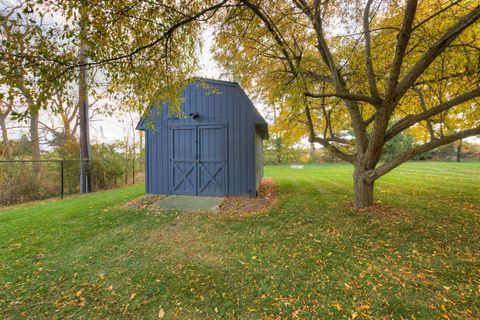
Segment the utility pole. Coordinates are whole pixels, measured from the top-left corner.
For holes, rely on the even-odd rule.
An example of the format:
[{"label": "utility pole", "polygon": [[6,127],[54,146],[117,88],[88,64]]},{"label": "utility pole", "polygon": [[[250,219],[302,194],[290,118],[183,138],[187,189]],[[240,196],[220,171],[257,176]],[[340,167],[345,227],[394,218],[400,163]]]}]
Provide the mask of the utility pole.
[{"label": "utility pole", "polygon": [[80,37],[79,60],[80,67],[79,74],[79,92],[78,90],[79,100],[80,134],[80,189],[81,193],[88,193],[92,191],[91,171],[90,154],[89,120],[88,88],[87,85],[87,68],[85,65],[88,60],[86,54],[87,18],[86,5],[85,0],[80,0]]}]

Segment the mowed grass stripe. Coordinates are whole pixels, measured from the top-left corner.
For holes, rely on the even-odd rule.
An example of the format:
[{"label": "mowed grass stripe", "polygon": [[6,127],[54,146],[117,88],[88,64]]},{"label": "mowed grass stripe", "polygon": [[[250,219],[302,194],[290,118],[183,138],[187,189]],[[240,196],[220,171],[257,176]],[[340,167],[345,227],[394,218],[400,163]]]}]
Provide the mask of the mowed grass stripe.
[{"label": "mowed grass stripe", "polygon": [[270,211],[242,217],[203,213],[191,214],[169,211],[158,213],[122,209],[123,204],[143,193],[141,186],[5,209],[0,212],[0,316],[6,319],[99,318],[129,319],[158,318],[159,308],[164,309],[167,318],[188,319],[259,318],[348,319],[354,314],[363,319],[394,318],[434,319],[439,318],[476,319],[480,317],[479,285],[480,255],[480,199],[475,196],[480,180],[480,163],[407,163],[378,181],[376,199],[389,205],[372,212],[356,213],[349,205],[352,198],[352,167],[348,165],[308,165],[298,171],[285,166],[265,167],[265,175],[273,177],[278,186],[278,203]]}]

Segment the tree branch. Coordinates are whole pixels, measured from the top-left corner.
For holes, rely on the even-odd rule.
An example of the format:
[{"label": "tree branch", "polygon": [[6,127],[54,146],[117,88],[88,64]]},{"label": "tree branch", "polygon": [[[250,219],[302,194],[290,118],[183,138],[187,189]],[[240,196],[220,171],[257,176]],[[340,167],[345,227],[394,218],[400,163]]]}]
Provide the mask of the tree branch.
[{"label": "tree branch", "polygon": [[323,94],[319,94],[308,92],[304,92],[305,96],[313,98],[335,97],[351,100],[358,101],[366,102],[374,106],[378,106],[381,101],[380,99],[365,95],[345,92],[327,93]]},{"label": "tree branch", "polygon": [[467,70],[469,71],[462,72],[458,72],[445,75],[437,77],[433,79],[428,79],[417,81],[412,85],[415,86],[426,84],[437,83],[442,81],[449,80],[456,78],[466,77],[475,75],[480,73],[480,70]]},{"label": "tree branch", "polygon": [[370,17],[369,19],[371,5],[373,2],[373,0],[368,0],[364,11],[363,18],[363,29],[365,41],[365,58],[366,72],[370,90],[372,96],[378,98],[379,96],[378,90],[376,82],[374,69],[372,61],[371,52],[371,37],[369,24]]},{"label": "tree branch", "polygon": [[431,64],[449,45],[453,41],[467,28],[477,21],[480,17],[480,5],[462,17],[448,30],[421,56],[415,64],[405,76],[398,85],[395,91],[395,99],[399,100]]},{"label": "tree branch", "polygon": [[[419,98],[421,107],[424,113],[428,111],[426,105],[422,90],[418,88],[413,87],[415,88],[414,89],[417,93]],[[426,118],[428,119],[425,119],[427,123],[427,127],[429,131],[430,135],[430,138],[432,141],[436,139],[435,134],[434,128],[433,127],[432,122],[430,118]]]},{"label": "tree branch", "polygon": [[387,141],[394,137],[394,136],[415,124],[419,122],[427,119],[451,108],[465,102],[473,99],[476,97],[480,96],[480,87],[477,88],[442,103],[428,110],[416,115],[410,115],[402,119],[395,124],[386,132],[385,137]]},{"label": "tree branch", "polygon": [[373,170],[373,174],[369,176],[369,178],[376,179],[384,175],[401,164],[409,160],[415,156],[434,149],[443,145],[445,145],[464,138],[474,136],[480,134],[480,127],[475,128],[459,132],[444,137],[439,139],[436,139],[425,144],[417,146],[405,152],[400,154],[389,162],[383,164]]},{"label": "tree branch", "polygon": [[[336,65],[329,47],[325,39],[320,12],[319,10],[312,12],[307,3],[303,0],[299,0],[300,2],[297,6],[306,13],[313,24],[317,40],[317,48],[324,62],[330,70],[335,86],[337,93],[349,93],[346,83],[339,71]],[[352,123],[352,126],[358,141],[357,148],[360,153],[363,153],[366,149],[368,144],[368,140],[363,119],[358,105],[356,100],[350,100],[347,98],[343,98],[349,112]]]},{"label": "tree branch", "polygon": [[311,116],[310,109],[308,106],[308,101],[306,101],[305,108],[305,112],[307,121],[307,125],[309,130],[309,142],[315,142],[319,143],[339,158],[343,160],[348,162],[353,163],[354,159],[352,155],[347,154],[343,152],[336,147],[331,144],[332,139],[328,139],[315,136],[315,133],[313,125],[313,121]]},{"label": "tree branch", "polygon": [[199,18],[207,13],[211,11],[215,11],[222,7],[229,0],[222,0],[221,2],[206,8],[190,16],[183,15],[186,17],[171,26],[160,37],[153,41],[145,45],[139,47],[135,49],[128,53],[105,59],[97,61],[89,62],[78,64],[70,65],[59,75],[54,78],[57,78],[68,71],[74,68],[85,67],[90,67],[105,64],[111,63],[116,61],[126,59],[132,57],[137,54],[144,50],[155,46],[162,41],[166,39],[172,35],[174,31],[187,24]]},{"label": "tree branch", "polygon": [[412,26],[414,19],[416,11],[417,5],[417,0],[407,0],[404,17],[402,24],[401,30],[398,36],[394,59],[392,65],[390,69],[390,75],[387,81],[387,84],[385,98],[386,104],[389,106],[390,112],[394,105],[392,103],[394,99],[395,91],[397,86],[401,68],[405,55],[407,47],[411,34],[412,30]]},{"label": "tree branch", "polygon": [[420,27],[443,12],[458,4],[464,0],[459,0],[452,2],[452,3],[436,12],[413,27],[412,31],[413,31]]},{"label": "tree branch", "polygon": [[375,119],[376,114],[374,112],[374,114],[369,117],[369,118],[364,121],[366,127],[368,127]]},{"label": "tree branch", "polygon": [[330,77],[316,73],[317,72],[310,71],[304,70],[306,71],[303,71],[304,76],[305,76],[314,80],[320,81],[323,82],[333,83],[333,81]]},{"label": "tree branch", "polygon": [[272,35],[279,46],[281,51],[284,55],[291,70],[294,75],[298,75],[298,69],[293,63],[293,58],[290,51],[289,47],[286,42],[282,35],[279,33],[274,24],[270,19],[263,11],[259,6],[247,0],[241,0],[241,2],[247,6],[251,10],[260,18]]},{"label": "tree branch", "polygon": [[327,139],[324,139],[320,137],[314,137],[311,142],[314,142],[319,143],[324,147],[331,152],[336,156],[341,159],[348,162],[353,163],[354,161],[354,156],[343,152],[336,147],[331,144]]}]

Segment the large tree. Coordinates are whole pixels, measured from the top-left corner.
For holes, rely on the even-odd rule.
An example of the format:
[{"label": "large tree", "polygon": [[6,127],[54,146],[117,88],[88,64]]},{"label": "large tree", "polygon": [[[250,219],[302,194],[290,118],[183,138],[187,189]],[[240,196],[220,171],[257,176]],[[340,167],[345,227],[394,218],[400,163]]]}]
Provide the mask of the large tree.
[{"label": "large tree", "polygon": [[[242,7],[229,8],[219,20],[217,58],[243,79],[243,85],[260,92],[269,92],[282,87],[278,99],[293,96],[296,103],[290,103],[292,113],[301,114],[306,121],[310,141],[319,143],[340,158],[354,165],[354,182],[355,206],[361,208],[372,204],[375,181],[402,163],[419,154],[463,138],[480,134],[480,107],[476,99],[480,94],[479,82],[480,50],[480,7],[476,1],[422,1],[408,0],[404,2],[367,0],[363,3],[344,1],[329,2],[298,0],[281,2],[241,0]],[[382,163],[381,159],[387,142],[411,128],[429,133],[424,142],[398,154],[389,161]],[[352,130],[352,140],[342,137],[347,130]],[[327,106],[317,100],[328,99]],[[333,119],[330,111],[337,114]]]},{"label": "large tree", "polygon": [[2,135],[3,155],[7,160],[11,159],[11,155],[12,155],[9,138],[7,127],[7,120],[13,110],[14,104],[14,96],[12,93],[13,90],[11,89],[6,92],[0,92],[0,128]]}]

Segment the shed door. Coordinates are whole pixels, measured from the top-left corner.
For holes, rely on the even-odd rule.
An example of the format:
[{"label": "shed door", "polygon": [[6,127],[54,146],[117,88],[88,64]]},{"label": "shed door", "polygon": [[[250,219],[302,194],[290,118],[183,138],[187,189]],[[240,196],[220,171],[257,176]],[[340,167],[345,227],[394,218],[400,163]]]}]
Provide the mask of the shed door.
[{"label": "shed door", "polygon": [[226,148],[225,125],[206,125],[204,126],[198,126],[198,165],[197,169],[198,174],[197,195],[203,195],[218,196],[225,195],[226,191]]},{"label": "shed door", "polygon": [[196,146],[195,142],[197,134],[197,128],[194,126],[185,126],[181,127],[171,127],[170,134],[170,152],[171,156],[170,161],[170,175],[171,193],[175,194],[196,195],[197,175]]},{"label": "shed door", "polygon": [[171,150],[171,193],[176,194],[213,196],[221,196],[226,194],[226,146],[225,125],[200,125],[198,126],[185,126],[171,127],[171,136],[170,140]]}]

